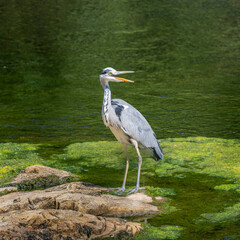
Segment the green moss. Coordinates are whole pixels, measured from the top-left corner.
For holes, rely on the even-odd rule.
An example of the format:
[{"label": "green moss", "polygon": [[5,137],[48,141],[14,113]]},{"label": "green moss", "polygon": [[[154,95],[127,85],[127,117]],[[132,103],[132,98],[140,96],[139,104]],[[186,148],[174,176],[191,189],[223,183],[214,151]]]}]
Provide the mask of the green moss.
[{"label": "green moss", "polygon": [[160,196],[164,197],[176,195],[176,193],[173,189],[165,188],[160,188],[156,187],[146,186],[145,188],[148,195],[155,196]]},{"label": "green moss", "polygon": [[[39,149],[39,145],[22,143],[18,144],[19,143],[2,143],[0,146],[0,186],[7,182],[18,174],[25,168],[32,165],[38,164],[42,165],[42,164],[55,167],[58,164],[53,160],[43,160],[40,155],[35,151]],[[56,176],[49,176],[45,178],[40,177],[29,181],[24,181],[16,187],[20,190],[30,190],[36,188],[43,188],[77,180],[69,177],[62,179]]]},{"label": "green moss", "polygon": [[77,143],[69,145],[66,149],[66,154],[54,155],[53,158],[61,162],[70,162],[74,161],[78,163],[81,168],[97,165],[103,166],[108,168],[123,169],[125,165],[124,156],[122,152],[122,145],[117,142],[101,142],[93,142]]},{"label": "green moss", "polygon": [[3,190],[5,191],[0,192],[0,197],[9,193],[7,190]]},{"label": "green moss", "polygon": [[[142,175],[150,176],[165,177],[171,176],[182,178],[188,173],[198,173],[213,176],[223,177],[233,181],[238,184],[240,180],[240,140],[232,140],[218,139],[198,137],[199,138],[167,139],[163,140],[161,144],[164,150],[165,160],[162,162],[156,162],[143,153]],[[32,144],[26,144],[8,143],[0,144],[0,184],[4,183],[14,176],[27,166],[35,164],[42,164],[66,170],[71,172],[80,174],[85,169],[89,167],[100,166],[119,170],[123,170],[125,166],[125,155],[122,146],[117,141],[109,142],[95,142],[77,143],[69,145],[65,150],[65,154],[56,154],[44,161],[36,152],[39,146]],[[130,169],[137,168],[137,156],[134,148],[129,147],[130,163]],[[234,190],[238,191],[239,187]]]},{"label": "green moss", "polygon": [[179,210],[179,209],[172,205],[171,202],[172,201],[166,201],[168,202],[161,203],[160,210],[161,208],[161,215],[164,214],[168,214]]},{"label": "green moss", "polygon": [[134,238],[137,239],[152,240],[157,239],[161,240],[166,239],[173,239],[171,240],[177,239],[181,236],[181,232],[183,229],[183,228],[178,226],[174,226],[168,225],[159,227],[155,227],[148,224],[143,224],[143,226],[144,230]]},{"label": "green moss", "polygon": [[30,181],[23,181],[19,184],[15,184],[18,188],[18,190],[25,190],[42,189],[58,185],[78,180],[75,178],[70,177],[60,178],[55,175],[49,175],[51,176],[43,177],[39,177],[34,179]]},{"label": "green moss", "polygon": [[[240,181],[240,164],[239,160],[240,156],[240,140],[232,140],[198,137],[196,138],[192,138],[166,139],[162,141],[161,145],[163,149],[165,160],[162,162],[157,162],[155,161],[147,155],[143,154],[142,175],[162,177],[173,177],[171,176],[182,178],[188,173],[193,173],[206,174],[211,176],[222,177],[235,181]],[[53,155],[53,159],[61,164],[74,163],[79,169],[83,169],[97,165],[108,168],[112,168],[120,170],[124,169],[125,165],[125,155],[122,146],[117,141],[111,142],[101,141],[103,142],[89,142],[72,144],[67,147],[64,154]],[[130,169],[137,168],[137,155],[135,149],[129,146],[130,165]]]},{"label": "green moss", "polygon": [[184,167],[183,167],[169,163],[166,162],[162,164],[161,167],[157,167],[155,171],[156,175],[159,177],[169,177],[173,176],[177,177],[181,175],[177,173],[191,172],[190,171],[190,170]]},{"label": "green moss", "polygon": [[225,208],[222,212],[216,213],[206,213],[201,215],[205,220],[206,221],[212,223],[216,223],[228,221],[236,221],[240,219],[240,203],[238,203],[230,207]]},{"label": "green moss", "polygon": [[[163,145],[165,149],[166,155],[166,161],[170,164],[175,164],[180,167],[187,168],[187,172],[188,171],[196,173],[207,174],[213,176],[223,177],[235,180],[240,178],[240,162],[238,161],[240,157],[240,140],[229,140],[219,139],[203,138],[197,137],[199,138],[173,139],[168,139],[164,141]],[[184,172],[185,169],[174,169],[170,172]]]},{"label": "green moss", "polygon": [[41,164],[43,161],[35,151],[36,150],[38,149],[38,145],[21,143],[23,144],[11,143],[4,143],[0,144],[0,185],[8,181],[13,177],[17,175],[21,170],[31,165],[37,164]]},{"label": "green moss", "polygon": [[223,184],[221,185],[215,186],[215,189],[218,190],[233,191],[240,191],[240,184]]}]

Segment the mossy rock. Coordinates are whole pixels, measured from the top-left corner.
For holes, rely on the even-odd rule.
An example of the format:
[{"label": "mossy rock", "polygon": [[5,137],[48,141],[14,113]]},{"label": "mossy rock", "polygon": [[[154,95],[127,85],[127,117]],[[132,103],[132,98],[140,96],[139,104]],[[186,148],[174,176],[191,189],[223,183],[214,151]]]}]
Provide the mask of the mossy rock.
[{"label": "mossy rock", "polygon": [[25,180],[18,184],[13,184],[13,186],[16,186],[20,191],[24,190],[42,189],[67,183],[72,182],[78,180],[72,177],[59,178],[58,176],[52,175],[50,176],[44,177],[40,177],[30,180]]}]

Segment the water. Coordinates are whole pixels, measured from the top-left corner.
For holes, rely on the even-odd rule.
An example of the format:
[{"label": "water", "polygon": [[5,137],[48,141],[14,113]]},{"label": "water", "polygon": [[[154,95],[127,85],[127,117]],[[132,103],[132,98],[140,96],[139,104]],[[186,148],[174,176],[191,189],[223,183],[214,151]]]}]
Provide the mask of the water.
[{"label": "water", "polygon": [[[110,66],[119,70],[136,70],[135,74],[128,77],[136,83],[111,84],[112,98],[121,98],[133,105],[145,116],[159,138],[198,136],[238,139],[240,135],[240,114],[239,110],[240,96],[239,36],[240,32],[240,2],[233,0],[194,1],[190,0],[176,1],[157,0],[109,1],[75,1],[38,1],[34,0],[6,1],[0,0],[0,63],[0,142],[24,142],[52,144],[51,154],[72,142],[107,140],[114,140],[114,136],[104,126],[100,115],[103,95],[103,90],[99,82],[99,75],[103,68]],[[49,148],[43,148],[42,156],[49,156]],[[98,177],[100,185],[107,181]],[[93,180],[90,173],[88,179]],[[156,225],[159,220],[154,220]],[[103,173],[99,170],[99,176]]]},{"label": "water", "polygon": [[135,84],[111,84],[113,97],[124,99],[141,111],[150,123],[159,138],[173,137],[202,136],[229,138],[240,138],[239,115],[239,13],[240,5],[238,1],[149,1],[72,1],[48,2],[24,1],[0,1],[0,21],[7,24],[1,24],[0,29],[1,36],[0,41],[0,124],[1,130],[0,137],[2,141],[10,140],[67,142],[93,140],[111,140],[115,138],[104,128],[100,115],[103,93],[98,76],[104,67],[111,66],[119,70],[136,70],[131,77]]}]

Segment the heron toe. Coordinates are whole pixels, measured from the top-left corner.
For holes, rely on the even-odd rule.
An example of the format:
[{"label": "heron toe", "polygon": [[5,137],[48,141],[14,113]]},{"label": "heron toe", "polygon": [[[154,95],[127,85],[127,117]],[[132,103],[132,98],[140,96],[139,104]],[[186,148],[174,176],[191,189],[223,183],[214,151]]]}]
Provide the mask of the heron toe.
[{"label": "heron toe", "polygon": [[125,192],[125,188],[121,187],[120,188],[116,188],[117,192]]},{"label": "heron toe", "polygon": [[137,192],[139,189],[139,187],[137,187],[133,189],[128,191],[128,194],[132,194]]}]

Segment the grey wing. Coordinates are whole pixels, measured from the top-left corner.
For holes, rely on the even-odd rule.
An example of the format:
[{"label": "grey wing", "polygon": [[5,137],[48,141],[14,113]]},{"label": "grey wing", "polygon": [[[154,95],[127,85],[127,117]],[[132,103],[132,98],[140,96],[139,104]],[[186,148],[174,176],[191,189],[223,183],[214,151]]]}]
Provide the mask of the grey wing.
[{"label": "grey wing", "polygon": [[112,107],[114,108],[115,112],[118,117],[121,124],[121,126],[124,132],[131,138],[132,138],[138,142],[140,148],[147,151],[153,157],[157,160],[162,159],[163,155],[162,150],[156,138],[156,136],[151,127],[147,121],[141,113],[131,105],[124,101],[120,99],[113,99],[112,102]]}]

